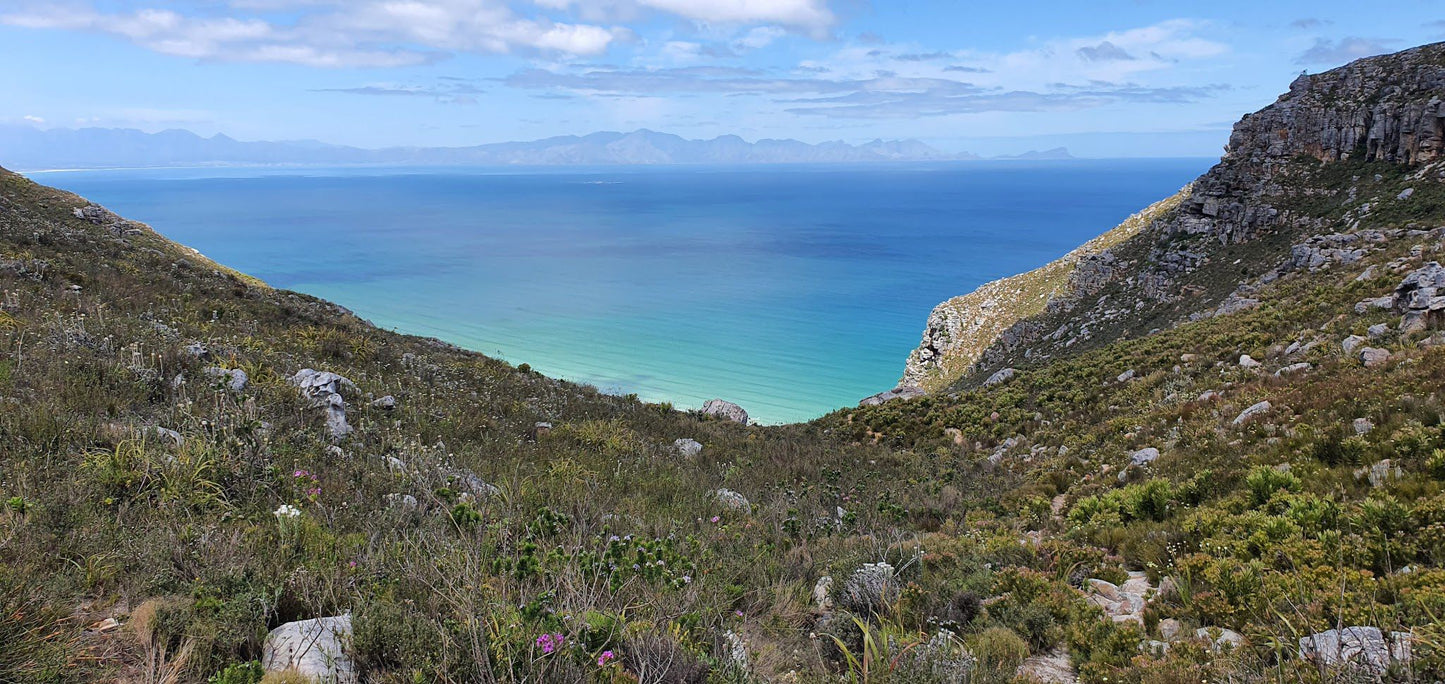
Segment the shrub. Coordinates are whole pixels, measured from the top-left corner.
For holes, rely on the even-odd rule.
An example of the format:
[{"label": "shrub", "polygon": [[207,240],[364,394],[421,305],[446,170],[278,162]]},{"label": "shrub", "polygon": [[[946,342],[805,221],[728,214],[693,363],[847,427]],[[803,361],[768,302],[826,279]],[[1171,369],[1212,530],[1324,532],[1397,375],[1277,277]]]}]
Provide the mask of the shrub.
[{"label": "shrub", "polygon": [[996,672],[1012,672],[1031,654],[1028,643],[1012,630],[1004,627],[991,627],[971,638],[970,643],[970,650],[978,660],[981,667]]},{"label": "shrub", "polygon": [[1259,466],[1252,470],[1246,478],[1246,485],[1250,495],[1251,504],[1256,507],[1262,506],[1270,501],[1274,494],[1280,491],[1297,492],[1301,489],[1302,484],[1298,477],[1288,472],[1283,472],[1268,466]]}]

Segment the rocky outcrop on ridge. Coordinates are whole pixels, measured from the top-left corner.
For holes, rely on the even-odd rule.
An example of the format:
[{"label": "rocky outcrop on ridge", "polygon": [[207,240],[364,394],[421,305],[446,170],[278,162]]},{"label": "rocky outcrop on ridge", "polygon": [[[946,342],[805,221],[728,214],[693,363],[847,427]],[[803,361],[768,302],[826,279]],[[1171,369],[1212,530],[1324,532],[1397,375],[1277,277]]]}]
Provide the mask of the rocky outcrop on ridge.
[{"label": "rocky outcrop on ridge", "polygon": [[[1300,76],[1275,103],[1237,123],[1221,162],[1174,197],[1153,206],[1063,258],[1034,271],[984,285],[972,293],[944,302],[931,313],[920,344],[908,360],[902,383],[934,392],[1007,366],[1041,362],[1128,336],[1145,335],[1187,320],[1232,313],[1259,305],[1254,291],[1287,273],[1355,263],[1371,250],[1403,234],[1371,229],[1372,216],[1420,200],[1413,187],[1364,202],[1372,178],[1348,177],[1315,183],[1311,176],[1348,163],[1389,162],[1414,168],[1438,162],[1445,151],[1445,44],[1432,44],[1390,55],[1364,59],[1321,74]],[[1325,202],[1343,209],[1348,231],[1329,230],[1300,207]]]}]

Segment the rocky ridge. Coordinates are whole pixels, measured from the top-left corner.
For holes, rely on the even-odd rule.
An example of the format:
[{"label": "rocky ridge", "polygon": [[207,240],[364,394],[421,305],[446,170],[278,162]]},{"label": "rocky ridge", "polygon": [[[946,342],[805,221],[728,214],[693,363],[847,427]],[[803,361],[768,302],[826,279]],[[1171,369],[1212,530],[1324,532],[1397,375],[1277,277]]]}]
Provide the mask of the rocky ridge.
[{"label": "rocky ridge", "polygon": [[[1175,196],[1153,206],[1076,251],[1037,270],[984,285],[973,293],[944,302],[931,313],[920,344],[908,358],[902,384],[934,392],[1005,366],[1041,362],[1127,336],[1144,334],[1189,320],[1231,313],[1257,306],[1256,289],[1294,270],[1315,270],[1357,262],[1371,250],[1404,234],[1371,229],[1373,217],[1423,203],[1412,186],[1375,202],[1362,201],[1372,179],[1347,176],[1338,180],[1349,188],[1312,187],[1302,179],[1354,163],[1387,162],[1426,170],[1441,157],[1445,122],[1445,44],[1432,44],[1395,54],[1361,60],[1321,74],[1300,76],[1275,103],[1237,123],[1221,162]],[[1342,199],[1348,231],[1323,234],[1323,224],[1301,208]]]}]

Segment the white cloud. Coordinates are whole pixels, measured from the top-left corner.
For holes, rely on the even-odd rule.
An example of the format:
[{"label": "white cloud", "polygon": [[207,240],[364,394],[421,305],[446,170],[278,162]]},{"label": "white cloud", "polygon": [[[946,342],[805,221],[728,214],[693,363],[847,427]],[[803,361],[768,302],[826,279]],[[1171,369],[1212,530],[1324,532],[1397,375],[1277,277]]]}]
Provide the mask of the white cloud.
[{"label": "white cloud", "polygon": [[46,120],[42,117],[31,115],[26,115],[22,117],[24,121],[39,125],[42,125],[46,123]]},{"label": "white cloud", "polygon": [[533,4],[547,9],[571,11],[589,21],[629,21],[636,18],[645,10],[666,13],[703,23],[716,24],[774,24],[821,33],[834,24],[837,19],[828,7],[827,0],[532,0]]},{"label": "white cloud", "polygon": [[293,63],[317,67],[384,67],[413,65],[442,59],[450,52],[507,53],[528,51],[584,56],[602,54],[615,39],[629,35],[622,29],[518,15],[505,0],[238,0],[229,4],[231,16],[190,16],[173,10],[145,8],[132,11],[100,11],[89,5],[57,5],[33,0],[23,0],[14,11],[0,11],[0,24],[37,29],[81,30],[117,35],[156,52],[195,59]]},{"label": "white cloud", "polygon": [[771,25],[755,27],[733,42],[735,48],[741,50],[753,50],[760,49],[787,35],[787,31],[781,27]]}]

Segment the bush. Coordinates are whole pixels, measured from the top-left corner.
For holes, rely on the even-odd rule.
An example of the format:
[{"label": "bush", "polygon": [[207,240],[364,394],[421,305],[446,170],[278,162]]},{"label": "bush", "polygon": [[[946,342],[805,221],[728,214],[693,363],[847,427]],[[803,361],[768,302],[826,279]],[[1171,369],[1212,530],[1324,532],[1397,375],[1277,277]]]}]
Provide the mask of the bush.
[{"label": "bush", "polygon": [[970,650],[978,660],[980,667],[997,672],[1013,672],[1030,654],[1029,644],[1012,630],[1002,627],[990,627],[972,638],[970,642]]}]

